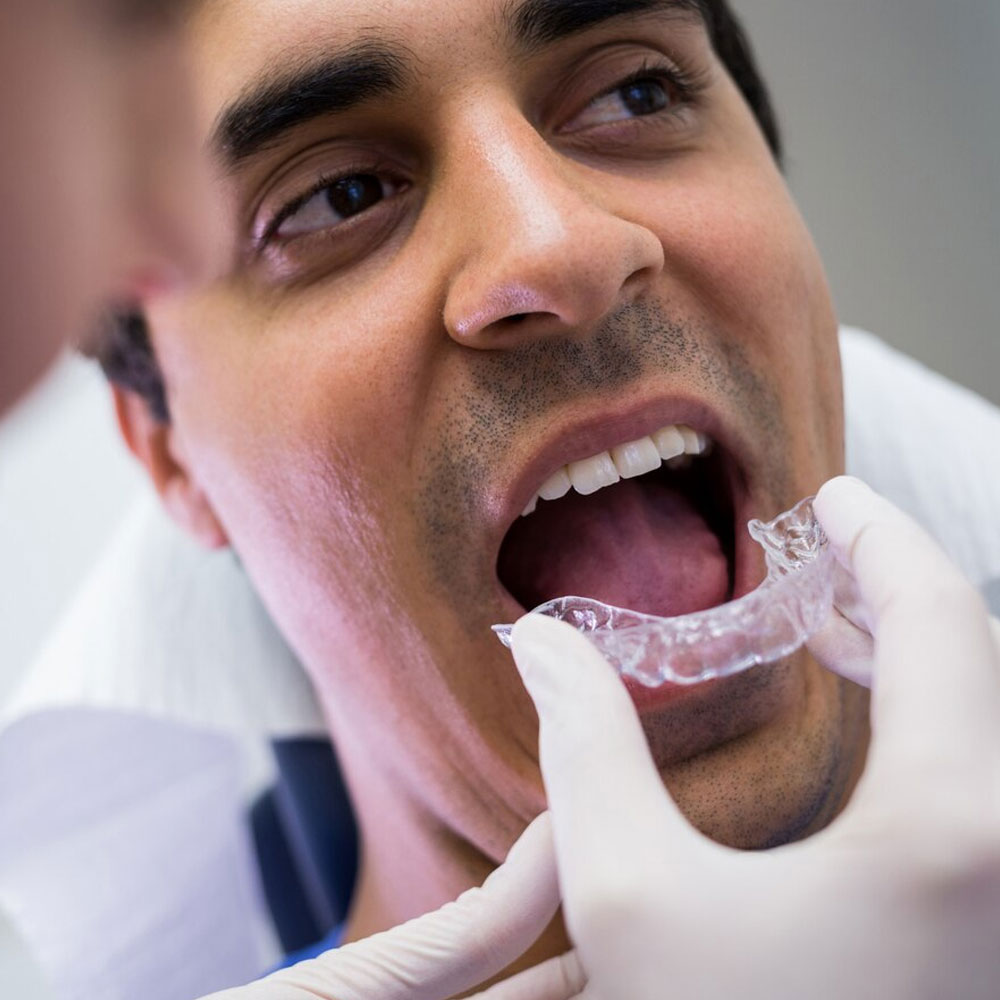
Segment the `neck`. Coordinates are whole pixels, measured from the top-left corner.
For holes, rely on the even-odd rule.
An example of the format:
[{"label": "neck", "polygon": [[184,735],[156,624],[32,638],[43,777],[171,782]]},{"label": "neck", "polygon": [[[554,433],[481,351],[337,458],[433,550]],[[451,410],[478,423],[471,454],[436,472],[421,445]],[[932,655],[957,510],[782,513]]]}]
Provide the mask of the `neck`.
[{"label": "neck", "polygon": [[[425,812],[372,765],[369,758],[341,750],[340,754],[350,786],[359,827],[360,863],[358,878],[342,941],[346,943],[363,939],[440,908],[470,888],[480,886],[495,866],[493,861],[445,825]],[[493,983],[569,950],[570,946],[559,914],[535,943],[519,960],[481,986]]]},{"label": "neck", "polygon": [[344,942],[367,937],[439,908],[473,886],[481,884],[493,868],[489,860],[422,816],[401,797],[377,793],[366,774],[364,795],[353,796],[359,827],[360,862],[357,882],[345,931]]}]

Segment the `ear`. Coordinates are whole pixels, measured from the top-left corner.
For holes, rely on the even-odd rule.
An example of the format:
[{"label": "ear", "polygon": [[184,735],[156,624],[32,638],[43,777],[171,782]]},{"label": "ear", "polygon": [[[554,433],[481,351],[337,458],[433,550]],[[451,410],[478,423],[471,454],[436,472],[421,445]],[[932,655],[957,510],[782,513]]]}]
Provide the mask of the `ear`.
[{"label": "ear", "polygon": [[147,403],[139,394],[114,384],[112,389],[118,425],[130,451],[145,468],[166,509],[173,519],[206,548],[212,549],[228,546],[228,538],[209,500],[189,468],[179,445],[177,433],[170,423],[158,420],[151,412]]}]

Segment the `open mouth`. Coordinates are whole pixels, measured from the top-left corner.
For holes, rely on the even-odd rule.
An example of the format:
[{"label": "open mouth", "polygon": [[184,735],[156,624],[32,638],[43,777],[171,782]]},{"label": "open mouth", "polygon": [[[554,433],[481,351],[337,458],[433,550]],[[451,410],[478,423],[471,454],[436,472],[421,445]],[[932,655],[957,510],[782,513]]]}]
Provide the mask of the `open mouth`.
[{"label": "open mouth", "polygon": [[737,518],[744,513],[745,477],[730,450],[686,425],[670,424],[640,439],[627,442],[557,469],[542,484],[522,515],[511,525],[500,546],[496,569],[501,583],[524,610],[570,594],[645,613],[671,617],[711,608],[734,598],[745,587],[738,563]]}]

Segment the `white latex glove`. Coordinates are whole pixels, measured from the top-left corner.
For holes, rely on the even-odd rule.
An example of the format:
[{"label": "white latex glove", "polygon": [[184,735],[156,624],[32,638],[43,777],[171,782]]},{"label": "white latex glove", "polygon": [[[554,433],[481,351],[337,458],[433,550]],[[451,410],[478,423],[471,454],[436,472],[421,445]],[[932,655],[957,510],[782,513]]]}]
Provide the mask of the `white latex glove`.
[{"label": "white latex glove", "polygon": [[603,1000],[846,1000],[995,1000],[1000,994],[1000,654],[982,600],[925,533],[899,511],[856,480],[834,479],[821,490],[814,506],[832,544],[856,577],[874,637],[873,739],[865,773],[848,807],[830,827],[805,841],[764,852],[741,852],[720,846],[694,831],[662,787],[631,700],[612,669],[583,636],[554,619],[527,615],[512,630],[513,653],[540,716],[540,757],[550,805],[566,922],[589,983],[578,996]]},{"label": "white latex glove", "polygon": [[[473,988],[501,972],[535,941],[554,916],[559,902],[549,817],[545,813],[528,826],[503,863],[480,888],[472,889],[441,909],[373,937],[341,947],[246,986],[217,993],[204,1000],[442,1000]],[[581,981],[572,960],[558,959],[527,971],[485,992],[490,1000],[538,1000],[565,995],[566,974],[573,975],[578,988]]]}]

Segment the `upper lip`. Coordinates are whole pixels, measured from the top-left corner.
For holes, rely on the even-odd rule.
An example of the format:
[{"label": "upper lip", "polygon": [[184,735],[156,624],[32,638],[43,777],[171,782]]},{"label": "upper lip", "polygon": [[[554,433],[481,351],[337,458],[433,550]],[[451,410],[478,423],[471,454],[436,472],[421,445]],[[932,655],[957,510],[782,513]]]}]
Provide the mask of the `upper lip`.
[{"label": "upper lip", "polygon": [[641,405],[622,410],[608,409],[588,413],[585,419],[564,426],[554,433],[514,476],[509,487],[501,492],[497,506],[496,529],[498,533],[497,546],[548,476],[562,466],[594,455],[620,444],[638,439],[670,424],[685,424],[705,434],[732,455],[745,456],[746,450],[736,429],[728,425],[709,403],[689,397],[674,395],[648,400]]}]

